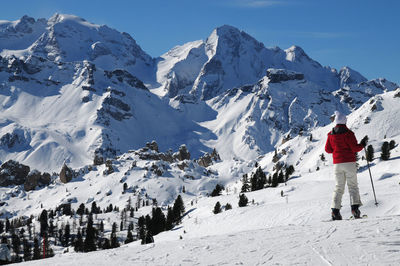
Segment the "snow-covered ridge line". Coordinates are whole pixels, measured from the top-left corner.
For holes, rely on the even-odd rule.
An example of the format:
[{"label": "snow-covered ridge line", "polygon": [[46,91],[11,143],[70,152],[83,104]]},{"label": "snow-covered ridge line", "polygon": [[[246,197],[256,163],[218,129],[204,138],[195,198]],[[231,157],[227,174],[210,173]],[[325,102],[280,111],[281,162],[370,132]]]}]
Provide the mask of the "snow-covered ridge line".
[{"label": "snow-covered ridge line", "polygon": [[[0,70],[2,92],[0,96],[3,127],[0,132],[0,137],[15,139],[16,147],[5,145],[0,150],[0,160],[5,161],[11,159],[36,166],[40,170],[58,170],[64,161],[70,162],[75,168],[88,164],[96,154],[111,157],[142,146],[148,141],[156,140],[162,150],[176,149],[184,142],[197,157],[215,147],[225,159],[239,158],[253,159],[273,150],[285,139],[328,123],[328,117],[336,109],[348,114],[356,109],[376,94],[395,89],[399,86],[384,79],[368,81],[359,73],[347,67],[337,70],[322,66],[310,57],[297,45],[284,50],[277,48],[268,48],[243,31],[227,25],[216,28],[205,41],[197,41],[178,46],[156,59],[151,58],[136,43],[131,36],[105,26],[96,25],[73,15],[56,14],[48,20],[25,17],[16,22],[2,23],[0,50],[3,63]],[[31,107],[30,113],[45,114],[33,119],[26,119],[24,109],[27,105]],[[55,159],[40,162],[37,158],[43,157]],[[152,93],[138,90],[146,86]],[[73,115],[78,110],[79,115]]]}]

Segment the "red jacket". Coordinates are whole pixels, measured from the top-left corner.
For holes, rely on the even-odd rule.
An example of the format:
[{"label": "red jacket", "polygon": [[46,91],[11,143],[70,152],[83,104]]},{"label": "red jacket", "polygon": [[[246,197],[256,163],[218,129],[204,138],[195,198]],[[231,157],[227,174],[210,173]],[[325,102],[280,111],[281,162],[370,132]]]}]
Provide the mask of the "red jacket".
[{"label": "red jacket", "polygon": [[350,162],[356,162],[356,153],[362,150],[363,146],[360,144],[358,144],[355,136],[353,132],[346,127],[348,126],[339,124],[328,134],[328,138],[325,147],[325,151],[328,153],[333,153],[333,163],[336,164]]}]

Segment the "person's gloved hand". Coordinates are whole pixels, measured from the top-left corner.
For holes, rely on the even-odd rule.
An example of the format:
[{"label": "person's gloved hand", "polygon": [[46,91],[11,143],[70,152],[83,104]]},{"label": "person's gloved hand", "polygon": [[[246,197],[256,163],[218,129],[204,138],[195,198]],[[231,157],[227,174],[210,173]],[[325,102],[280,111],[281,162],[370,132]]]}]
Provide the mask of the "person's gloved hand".
[{"label": "person's gloved hand", "polygon": [[360,144],[364,147],[366,147],[366,146],[368,142],[368,136],[367,135],[361,140]]}]

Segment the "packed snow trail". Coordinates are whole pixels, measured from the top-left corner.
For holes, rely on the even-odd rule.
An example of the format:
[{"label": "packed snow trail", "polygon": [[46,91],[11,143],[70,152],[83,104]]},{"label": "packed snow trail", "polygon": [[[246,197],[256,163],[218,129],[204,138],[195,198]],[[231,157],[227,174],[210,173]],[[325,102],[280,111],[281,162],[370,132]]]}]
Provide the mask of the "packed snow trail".
[{"label": "packed snow trail", "polygon": [[259,265],[264,264],[273,265],[397,265],[400,261],[400,215],[392,216],[327,223],[316,222],[311,224],[299,225],[275,226],[259,230],[245,231],[234,234],[228,234],[187,239],[168,241],[145,245],[134,243],[116,249],[87,253],[58,255],[50,259],[28,262],[29,265],[157,265]]}]

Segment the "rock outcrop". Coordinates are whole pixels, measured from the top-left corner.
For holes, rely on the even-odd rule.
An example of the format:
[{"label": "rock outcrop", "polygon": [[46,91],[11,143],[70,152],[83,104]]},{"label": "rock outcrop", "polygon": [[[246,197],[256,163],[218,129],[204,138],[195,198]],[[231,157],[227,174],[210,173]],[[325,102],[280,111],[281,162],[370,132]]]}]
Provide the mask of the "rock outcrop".
[{"label": "rock outcrop", "polygon": [[64,163],[63,167],[62,168],[59,177],[60,175],[60,181],[63,183],[67,183],[71,181],[74,175],[73,170],[71,169]]},{"label": "rock outcrop", "polygon": [[186,160],[190,160],[190,154],[188,150],[187,149],[186,145],[182,144],[184,145],[181,145],[178,151],[179,152],[174,153],[173,157],[175,158],[173,159],[176,159],[180,161]]},{"label": "rock outcrop", "polygon": [[25,191],[28,191],[33,190],[38,186],[46,186],[50,184],[51,178],[50,174],[45,172],[46,173],[41,174],[39,171],[35,170],[32,170],[28,175],[25,181],[24,186]]},{"label": "rock outcrop", "polygon": [[218,153],[214,147],[212,154],[208,153],[207,153],[203,156],[198,159],[197,162],[200,166],[207,167],[213,164],[213,162],[217,162],[221,160],[221,159]]},{"label": "rock outcrop", "polygon": [[0,170],[0,186],[5,187],[3,186],[16,185],[23,185],[30,171],[30,167],[19,163],[15,161],[11,160],[10,160],[1,165]]},{"label": "rock outcrop", "polygon": [[294,80],[300,80],[304,79],[304,74],[284,69],[268,69],[266,74],[269,79],[270,79],[270,83],[277,83],[285,81]]}]

